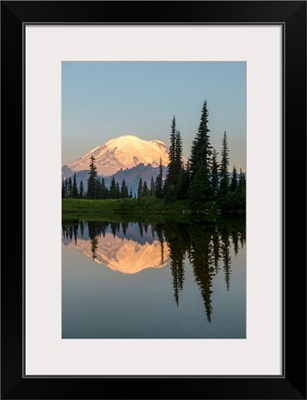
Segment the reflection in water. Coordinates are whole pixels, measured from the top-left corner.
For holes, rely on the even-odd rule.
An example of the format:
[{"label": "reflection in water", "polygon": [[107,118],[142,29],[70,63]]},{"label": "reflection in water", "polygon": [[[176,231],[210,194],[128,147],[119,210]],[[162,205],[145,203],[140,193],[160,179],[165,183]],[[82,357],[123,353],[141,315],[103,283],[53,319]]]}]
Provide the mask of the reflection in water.
[{"label": "reflection in water", "polygon": [[212,304],[213,280],[216,275],[222,273],[224,277],[226,289],[230,291],[231,277],[231,263],[230,248],[233,246],[235,256],[245,243],[245,222],[240,219],[223,219],[214,222],[202,221],[179,222],[169,221],[162,223],[147,224],[143,223],[117,223],[105,221],[81,221],[75,224],[63,224],[63,244],[73,247],[96,262],[105,265],[111,269],[126,274],[135,274],[147,268],[161,268],[170,263],[174,299],[178,308],[180,300],[180,294],[183,290],[185,279],[185,264],[187,263],[192,266],[195,281],[199,288],[202,298],[207,321],[211,321],[213,309]]}]

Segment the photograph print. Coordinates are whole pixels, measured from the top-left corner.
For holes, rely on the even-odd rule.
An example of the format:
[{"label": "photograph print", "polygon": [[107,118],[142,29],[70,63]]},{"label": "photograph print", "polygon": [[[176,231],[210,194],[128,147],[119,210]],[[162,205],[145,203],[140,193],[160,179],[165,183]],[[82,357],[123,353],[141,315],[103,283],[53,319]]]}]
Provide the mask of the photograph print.
[{"label": "photograph print", "polygon": [[62,62],[62,339],[246,339],[246,62],[179,62]]}]

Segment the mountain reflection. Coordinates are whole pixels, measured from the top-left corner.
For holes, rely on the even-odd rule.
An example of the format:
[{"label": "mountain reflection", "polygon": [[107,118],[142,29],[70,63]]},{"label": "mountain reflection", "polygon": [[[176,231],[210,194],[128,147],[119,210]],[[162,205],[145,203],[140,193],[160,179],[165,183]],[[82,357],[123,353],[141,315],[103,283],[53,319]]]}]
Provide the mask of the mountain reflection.
[{"label": "mountain reflection", "polygon": [[83,221],[75,225],[63,225],[63,243],[75,248],[98,263],[105,265],[111,269],[117,271],[127,274],[134,274],[148,268],[160,268],[166,266],[169,260],[169,250],[166,242],[160,242],[157,234],[140,224],[135,224],[95,222],[90,221],[85,223]]},{"label": "mountain reflection", "polygon": [[190,219],[186,222],[176,222],[171,220],[160,223],[145,224],[140,222],[134,223],[119,223],[104,221],[81,221],[75,224],[63,224],[63,243],[78,250],[98,263],[105,265],[111,269],[126,274],[135,274],[147,268],[163,268],[169,263],[171,273],[174,299],[178,307],[180,302],[180,294],[183,290],[185,279],[185,268],[192,268],[195,281],[200,290],[207,319],[210,323],[213,310],[212,306],[213,280],[216,275],[222,273],[225,281],[225,290],[229,291],[231,286],[231,247],[235,256],[245,244],[245,222],[242,218],[226,219],[220,219],[216,221],[207,221],[200,218],[196,220]]}]

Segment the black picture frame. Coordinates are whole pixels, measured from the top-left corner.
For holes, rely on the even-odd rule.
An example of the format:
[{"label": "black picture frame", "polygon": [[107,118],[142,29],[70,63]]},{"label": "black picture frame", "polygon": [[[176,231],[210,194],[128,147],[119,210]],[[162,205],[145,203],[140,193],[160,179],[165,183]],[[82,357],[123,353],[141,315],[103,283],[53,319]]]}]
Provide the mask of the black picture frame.
[{"label": "black picture frame", "polygon": [[[189,2],[181,1],[165,2],[43,1],[1,1],[1,70],[2,102],[1,106],[2,180],[2,212],[1,325],[1,398],[6,399],[94,399],[98,398],[123,399],[183,398],[222,399],[306,399],[306,166],[306,1],[203,1]],[[24,155],[23,62],[24,58],[23,31],[25,23],[126,24],[262,24],[282,24],[284,31],[284,128],[283,152],[284,207],[283,233],[284,257],[284,318],[283,347],[284,371],[282,376],[188,377],[171,376],[161,377],[117,377],[113,378],[91,377],[23,377],[24,354],[23,341],[24,308],[23,293],[25,231],[24,222],[25,190]],[[12,207],[12,196],[17,206]]]}]

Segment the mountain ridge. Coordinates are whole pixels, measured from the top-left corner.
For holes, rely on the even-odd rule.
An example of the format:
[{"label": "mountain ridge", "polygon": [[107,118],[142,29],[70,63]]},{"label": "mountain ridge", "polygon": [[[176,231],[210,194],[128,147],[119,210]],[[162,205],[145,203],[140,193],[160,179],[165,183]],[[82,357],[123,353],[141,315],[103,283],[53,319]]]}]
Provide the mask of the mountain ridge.
[{"label": "mountain ridge", "polygon": [[123,135],[111,140],[102,145],[97,146],[78,159],[69,164],[64,165],[61,170],[67,174],[62,177],[69,177],[67,173],[73,175],[74,172],[89,170],[90,159],[91,155],[95,157],[95,164],[97,167],[97,172],[99,176],[108,177],[114,175],[117,171],[125,169],[130,169],[140,164],[149,165],[149,164],[154,168],[159,166],[161,158],[162,165],[167,166],[169,161],[168,154],[168,147],[162,140],[155,140],[147,141],[139,138],[133,135]]}]

